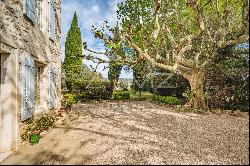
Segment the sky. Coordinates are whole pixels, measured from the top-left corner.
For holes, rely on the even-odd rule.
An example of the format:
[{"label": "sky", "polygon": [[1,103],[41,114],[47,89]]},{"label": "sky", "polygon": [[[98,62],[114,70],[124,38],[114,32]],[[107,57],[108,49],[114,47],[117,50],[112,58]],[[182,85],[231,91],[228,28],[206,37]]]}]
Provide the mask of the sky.
[{"label": "sky", "polygon": [[[74,12],[76,11],[78,18],[78,24],[81,30],[82,37],[82,41],[87,43],[89,48],[96,51],[104,51],[104,47],[100,40],[95,38],[91,31],[92,25],[100,27],[104,21],[108,21],[111,26],[116,24],[117,20],[116,16],[117,4],[124,0],[62,0],[61,23],[62,32],[61,45],[62,59],[64,59],[65,53],[65,46],[66,36],[68,31],[70,27]],[[103,75],[104,79],[108,77],[108,69],[103,71],[104,66],[108,66],[104,64],[98,66],[97,71]],[[121,73],[120,78],[132,78],[132,72],[128,73],[123,70]],[[84,59],[83,63],[90,67],[90,65],[95,66],[95,65],[92,61],[88,61]],[[83,53],[86,53],[85,49]]]}]

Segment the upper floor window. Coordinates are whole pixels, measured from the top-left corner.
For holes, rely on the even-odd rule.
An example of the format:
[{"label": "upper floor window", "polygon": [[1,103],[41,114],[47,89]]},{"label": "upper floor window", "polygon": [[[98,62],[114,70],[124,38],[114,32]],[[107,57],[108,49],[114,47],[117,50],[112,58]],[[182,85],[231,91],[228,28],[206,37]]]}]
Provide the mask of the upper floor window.
[{"label": "upper floor window", "polygon": [[56,12],[55,9],[56,11],[55,6],[55,2],[54,0],[50,0],[49,3],[49,14],[50,12],[49,19],[49,36],[53,41],[55,38],[55,16]]},{"label": "upper floor window", "polygon": [[24,0],[24,12],[27,17],[31,20],[33,24],[35,24],[36,16],[36,0]]},{"label": "upper floor window", "polygon": [[56,9],[55,0],[23,0],[24,4],[24,13],[34,25],[38,27],[42,32],[47,33],[48,33],[49,37],[53,40],[55,39],[56,23]]}]

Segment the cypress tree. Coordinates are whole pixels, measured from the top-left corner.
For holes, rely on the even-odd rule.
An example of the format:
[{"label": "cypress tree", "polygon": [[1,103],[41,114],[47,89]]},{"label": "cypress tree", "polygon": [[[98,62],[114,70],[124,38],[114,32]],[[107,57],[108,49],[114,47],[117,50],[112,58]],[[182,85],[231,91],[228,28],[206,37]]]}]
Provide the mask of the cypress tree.
[{"label": "cypress tree", "polygon": [[65,57],[63,65],[64,71],[65,69],[66,82],[66,86],[68,90],[72,90],[72,86],[74,82],[76,82],[80,75],[81,68],[82,64],[82,44],[81,33],[80,29],[78,25],[78,18],[75,11],[73,19],[71,23],[71,26],[67,34],[65,45]]}]

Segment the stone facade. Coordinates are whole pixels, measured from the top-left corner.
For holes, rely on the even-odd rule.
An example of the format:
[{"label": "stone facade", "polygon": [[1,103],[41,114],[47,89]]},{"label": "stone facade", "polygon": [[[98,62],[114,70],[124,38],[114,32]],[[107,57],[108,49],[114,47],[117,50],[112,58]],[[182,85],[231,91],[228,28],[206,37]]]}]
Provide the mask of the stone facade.
[{"label": "stone facade", "polygon": [[[35,94],[31,97],[35,100],[34,105],[31,104],[32,108],[32,116],[37,117],[44,112],[50,111],[51,108],[56,109],[60,108],[61,80],[61,54],[60,49],[61,27],[61,0],[54,0],[54,24],[55,30],[53,39],[51,35],[51,22],[52,18],[51,13],[50,4],[53,0],[33,0],[35,7],[35,21],[33,21],[25,14],[25,6],[28,0],[0,0],[0,58],[1,62],[0,103],[0,159],[4,154],[17,149],[20,145],[20,138],[19,127],[20,121],[25,120],[24,116],[26,107],[25,103],[30,94]],[[30,75],[24,74],[24,69],[27,65],[23,60],[29,58],[34,64],[30,69],[34,70]],[[53,66],[54,73],[53,80],[51,80],[50,71]],[[27,94],[26,95],[27,88],[28,86],[35,87]],[[53,93],[53,106],[51,107],[49,103],[51,99]],[[51,92],[52,83],[54,86],[53,92]]]}]

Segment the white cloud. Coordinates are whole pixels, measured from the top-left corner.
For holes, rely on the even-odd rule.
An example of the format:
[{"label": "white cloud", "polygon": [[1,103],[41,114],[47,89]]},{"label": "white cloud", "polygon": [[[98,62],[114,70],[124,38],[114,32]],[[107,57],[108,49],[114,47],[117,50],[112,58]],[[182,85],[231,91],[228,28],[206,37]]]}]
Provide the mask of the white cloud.
[{"label": "white cloud", "polygon": [[99,13],[99,7],[96,5],[95,4],[92,8],[92,11],[96,13]]},{"label": "white cloud", "polygon": [[[62,45],[61,49],[62,55],[62,59],[64,59],[64,53],[66,37],[68,31],[73,17],[74,12],[76,11],[78,18],[78,23],[81,30],[82,36],[83,41],[87,42],[89,48],[98,51],[105,51],[104,45],[99,40],[95,38],[91,31],[93,25],[100,27],[104,21],[108,21],[111,26],[116,25],[117,19],[116,17],[117,3],[124,0],[115,0],[101,1],[93,0],[89,1],[73,0],[62,0],[62,38],[61,43]],[[102,71],[103,67],[108,65],[100,65],[97,70],[97,71],[101,72],[103,76],[107,78],[108,69]],[[82,61],[88,66],[92,65],[95,66],[92,62],[85,60]],[[122,72],[121,77],[125,77],[129,75],[126,73]],[[83,54],[87,53],[84,49]],[[102,57],[103,59],[107,59],[107,57]],[[101,55],[96,55],[99,56]]]}]

